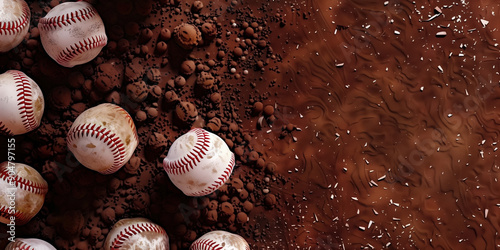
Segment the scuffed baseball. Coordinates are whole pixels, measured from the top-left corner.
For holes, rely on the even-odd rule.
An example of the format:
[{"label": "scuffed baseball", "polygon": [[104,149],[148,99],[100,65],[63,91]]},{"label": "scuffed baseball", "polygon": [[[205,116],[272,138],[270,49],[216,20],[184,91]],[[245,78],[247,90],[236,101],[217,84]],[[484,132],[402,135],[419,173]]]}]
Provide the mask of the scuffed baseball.
[{"label": "scuffed baseball", "polygon": [[220,230],[216,230],[218,231],[213,231],[205,234],[199,238],[191,244],[190,250],[211,250],[215,249],[226,250],[251,250],[249,245],[244,238],[236,234],[235,234]]},{"label": "scuffed baseball", "polygon": [[22,42],[28,31],[30,22],[31,13],[28,4],[23,0],[0,0],[0,52],[6,52],[10,50],[18,45]]},{"label": "scuffed baseball", "polygon": [[136,250],[143,249],[169,250],[169,238],[164,229],[158,225],[145,218],[130,218],[126,219],[122,219],[115,224],[108,234],[103,248],[107,250],[116,249],[131,249],[129,250],[138,249]]},{"label": "scuffed baseball", "polygon": [[96,9],[90,4],[84,1],[70,2],[61,3],[48,12],[46,16],[40,19],[38,26],[43,47],[49,56],[62,66],[67,67],[72,67],[86,63],[94,59],[100,52],[107,43],[107,38],[104,25],[102,20]]},{"label": "scuffed baseball", "polygon": [[86,110],[78,116],[72,125],[67,135],[67,146],[81,164],[88,168],[104,174],[110,174],[119,170],[130,159],[138,144],[138,139],[135,125],[129,114],[122,108],[113,104],[105,103]]},{"label": "scuffed baseball", "polygon": [[224,141],[216,135],[200,128],[195,128],[176,139],[170,148],[166,157],[163,162],[164,168],[173,184],[188,196],[203,196],[212,193],[225,183],[233,171],[235,160],[234,155]]},{"label": "scuffed baseball", "polygon": [[38,85],[29,77],[23,72],[15,70],[10,70],[0,75],[0,133],[8,135],[18,135],[26,133],[38,128],[44,111],[45,103],[42,92]]},{"label": "scuffed baseball", "polygon": [[32,250],[30,249],[37,250],[56,250],[56,248],[49,243],[43,240],[32,238],[16,238],[14,242],[9,243],[5,249],[6,250],[14,250],[27,249]]},{"label": "scuffed baseball", "polygon": [[[23,225],[30,221],[41,209],[45,200],[45,196],[48,190],[48,186],[47,183],[39,173],[33,168],[27,165],[20,163],[4,162],[0,164],[0,222],[7,224],[11,224],[11,216],[15,216],[15,225]],[[11,201],[15,198],[15,202]]]}]

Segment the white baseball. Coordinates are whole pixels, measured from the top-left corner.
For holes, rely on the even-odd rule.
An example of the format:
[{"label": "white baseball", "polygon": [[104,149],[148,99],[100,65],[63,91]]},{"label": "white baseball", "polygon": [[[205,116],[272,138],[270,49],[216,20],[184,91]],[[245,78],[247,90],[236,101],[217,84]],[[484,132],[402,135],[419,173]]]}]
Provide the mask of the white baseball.
[{"label": "white baseball", "polygon": [[188,196],[202,196],[207,195],[215,191],[227,181],[233,170],[235,162],[234,154],[230,150],[226,143],[220,137],[201,128],[195,128],[176,139],[170,148],[166,157],[163,162],[164,168],[174,185]]},{"label": "white baseball", "polygon": [[109,250],[123,249],[124,250],[139,250],[146,249],[165,250],[169,250],[169,238],[164,229],[158,225],[145,218],[130,218],[128,219],[122,219],[115,224],[108,234],[104,245],[104,249]]},{"label": "white baseball", "polygon": [[23,0],[0,0],[0,52],[5,52],[10,50],[20,44],[23,40],[28,31],[30,22],[31,13],[28,4]]},{"label": "white baseball", "polygon": [[138,144],[138,138],[135,125],[129,114],[122,108],[114,104],[104,103],[89,109],[79,115],[72,125],[67,135],[67,145],[69,149],[80,163],[86,167],[104,174],[110,174],[119,170],[130,159]]},{"label": "white baseball", "polygon": [[205,234],[199,238],[191,244],[190,250],[246,250],[250,250],[249,245],[244,238],[236,234],[230,233],[225,231],[217,230],[218,231],[213,231]]},{"label": "white baseball", "polygon": [[9,243],[5,249],[6,250],[18,250],[22,249],[33,250],[56,250],[56,248],[47,242],[43,240],[32,238],[25,238],[27,239],[21,238],[16,238],[14,242]]},{"label": "white baseball", "polygon": [[12,220],[10,216],[15,216],[15,225],[22,225],[28,222],[39,212],[43,205],[48,188],[47,182],[43,178],[35,169],[27,165],[20,163],[4,162],[0,164],[0,222],[7,224],[10,224]]},{"label": "white baseball", "polygon": [[39,20],[38,29],[39,27],[41,41],[44,48],[48,55],[61,65],[65,67],[72,67],[86,63],[94,59],[100,52],[107,43],[107,38],[103,22],[96,10],[92,5],[84,1],[78,2],[67,2],[59,4],[47,13],[47,15]]},{"label": "white baseball", "polygon": [[40,124],[44,110],[44,106],[45,104],[42,92],[38,85],[29,77],[21,71],[14,70],[10,70],[0,75],[0,133],[11,135],[20,135],[31,131],[37,128]]}]

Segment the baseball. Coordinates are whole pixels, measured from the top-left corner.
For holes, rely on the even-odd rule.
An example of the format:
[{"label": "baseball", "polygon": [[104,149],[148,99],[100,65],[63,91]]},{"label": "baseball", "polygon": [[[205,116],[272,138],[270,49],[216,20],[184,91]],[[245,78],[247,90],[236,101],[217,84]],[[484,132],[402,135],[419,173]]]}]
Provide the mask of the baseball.
[{"label": "baseball", "polygon": [[27,133],[37,128],[40,124],[44,110],[44,98],[41,90],[37,84],[23,72],[15,70],[10,70],[0,75],[0,106],[2,107],[0,110],[0,133],[12,136]]},{"label": "baseball", "polygon": [[56,248],[47,242],[39,239],[31,238],[24,239],[22,238],[15,238],[17,239],[13,242],[9,243],[5,249],[6,250],[30,249],[37,250],[56,250]]},{"label": "baseball", "polygon": [[0,52],[6,52],[10,50],[20,44],[23,40],[28,31],[30,22],[31,13],[28,4],[23,0],[0,0]]},{"label": "baseball", "polygon": [[0,164],[0,222],[8,225],[9,227],[13,223],[16,225],[23,225],[30,221],[40,210],[42,208],[48,188],[47,182],[43,178],[35,169],[25,164],[9,162],[4,162]]},{"label": "baseball", "polygon": [[210,250],[214,249],[233,250],[250,250],[249,244],[245,240],[244,238],[236,234],[230,233],[225,231],[217,230],[218,231],[213,231],[205,234],[192,243],[190,250]]},{"label": "baseball", "polygon": [[225,183],[231,174],[235,163],[234,155],[224,141],[216,135],[200,128],[195,128],[176,139],[170,148],[166,157],[163,162],[164,169],[175,186],[188,196],[203,196],[212,193]]},{"label": "baseball", "polygon": [[67,135],[67,146],[81,164],[88,168],[99,172],[103,174],[111,174],[117,171],[130,159],[138,144],[138,139],[135,125],[129,114],[122,108],[113,104],[105,103],[89,109],[79,115],[72,125]]},{"label": "baseball", "polygon": [[169,238],[164,229],[158,225],[145,218],[129,218],[127,219],[122,219],[115,224],[108,234],[104,244],[104,249],[108,250],[121,249],[146,249],[165,250],[169,250]]},{"label": "baseball", "polygon": [[43,47],[49,56],[62,66],[67,67],[72,67],[86,63],[94,59],[99,54],[101,50],[107,43],[107,38],[103,22],[96,10],[92,5],[84,1],[77,2],[66,2],[58,5],[48,12],[46,16],[40,19],[38,26]]}]

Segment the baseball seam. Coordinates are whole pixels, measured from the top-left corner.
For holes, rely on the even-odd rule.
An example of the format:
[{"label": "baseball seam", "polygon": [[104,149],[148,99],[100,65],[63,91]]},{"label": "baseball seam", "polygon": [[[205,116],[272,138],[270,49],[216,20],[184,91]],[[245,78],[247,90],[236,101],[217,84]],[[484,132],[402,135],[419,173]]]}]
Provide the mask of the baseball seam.
[{"label": "baseball seam", "polygon": [[71,129],[68,133],[67,142],[68,147],[72,147],[72,144],[74,140],[84,137],[93,137],[103,142],[111,149],[113,156],[113,165],[105,171],[101,171],[100,173],[105,174],[110,174],[116,172],[119,168],[123,166],[125,162],[125,149],[124,144],[120,138],[109,130],[101,126],[94,124],[81,124]]},{"label": "baseball seam", "polygon": [[134,137],[136,141],[138,141],[138,137],[136,127],[134,122],[132,118],[126,110],[119,106],[117,106],[115,105],[116,110],[122,113],[125,117],[129,125],[133,131]]},{"label": "baseball seam", "polygon": [[0,216],[4,218],[10,218],[10,216],[14,216],[16,219],[16,223],[23,224],[24,224],[30,220],[28,219],[31,219],[28,215],[18,210],[15,210],[14,214],[11,214],[9,210],[9,207],[7,207],[3,205],[1,205],[0,208]]},{"label": "baseball seam", "polygon": [[96,10],[93,6],[89,6],[89,7],[77,10],[63,15],[46,18],[41,18],[39,21],[41,30],[49,30],[58,28],[87,20],[98,14]]},{"label": "baseball seam", "polygon": [[16,85],[18,108],[20,112],[23,125],[27,131],[35,130],[39,125],[35,118],[34,110],[33,105],[34,100],[33,99],[33,92],[31,86],[30,80],[25,77],[24,73],[14,71],[10,71],[10,73],[13,77]]},{"label": "baseball seam", "polygon": [[12,136],[13,134],[11,130],[2,122],[0,120],[0,134],[9,135],[7,136]]},{"label": "baseball seam", "polygon": [[15,241],[13,245],[13,249],[26,250],[35,250],[37,249],[32,246],[24,242],[18,241],[19,240]]},{"label": "baseball seam", "polygon": [[107,42],[107,37],[104,35],[93,36],[85,39],[67,47],[60,52],[56,60],[60,64],[71,61],[73,59],[77,56],[82,54],[92,49],[105,46]]},{"label": "baseball seam", "polygon": [[[16,175],[13,179],[12,181],[15,183],[16,187],[20,188],[29,192],[37,194],[46,194],[48,190],[48,186],[43,183],[37,183],[33,181],[26,179]],[[11,177],[8,173],[7,168],[4,168],[0,173],[0,179],[1,179],[6,182],[10,182],[7,180]]]},{"label": "baseball seam", "polygon": [[183,157],[174,161],[167,161],[164,168],[167,173],[177,175],[183,174],[194,168],[201,160],[205,156],[209,146],[209,134],[205,130],[198,128],[190,130],[197,135],[197,140],[191,151]]},{"label": "baseball seam", "polygon": [[191,245],[190,250],[222,250],[223,248],[220,244],[215,241],[211,239],[201,239],[199,240],[198,240]]},{"label": "baseball seam", "polygon": [[133,236],[145,232],[155,232],[159,234],[165,235],[166,234],[165,230],[157,225],[150,223],[142,223],[138,224],[130,225],[122,230],[116,235],[112,241],[110,248],[111,250],[120,249],[127,240]]},{"label": "baseball seam", "polygon": [[227,181],[231,174],[235,164],[235,158],[233,153],[232,152],[230,161],[225,170],[222,172],[220,177],[216,180],[209,186],[201,191],[195,192],[188,194],[191,196],[202,196],[207,195],[215,191]]},{"label": "baseball seam", "polygon": [[0,22],[0,35],[14,35],[21,32],[29,23],[29,21],[31,14],[30,10],[27,4],[23,2],[23,11],[20,17],[16,20],[4,22]]}]

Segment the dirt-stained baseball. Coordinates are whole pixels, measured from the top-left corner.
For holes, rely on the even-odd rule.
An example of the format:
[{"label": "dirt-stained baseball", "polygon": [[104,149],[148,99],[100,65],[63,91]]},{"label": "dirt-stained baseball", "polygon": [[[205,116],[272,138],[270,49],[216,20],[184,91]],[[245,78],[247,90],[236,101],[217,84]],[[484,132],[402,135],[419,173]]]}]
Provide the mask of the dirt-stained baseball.
[{"label": "dirt-stained baseball", "polygon": [[195,128],[176,139],[170,148],[166,157],[163,162],[164,168],[174,185],[182,191],[188,196],[203,196],[212,193],[225,183],[233,171],[235,160],[234,155],[224,141],[216,135],[200,128]]},{"label": "dirt-stained baseball", "polygon": [[163,228],[147,219],[143,218],[129,218],[127,219],[123,219],[117,222],[109,232],[104,245],[104,249],[108,250],[125,249],[145,249],[166,250],[170,250],[168,236]]},{"label": "dirt-stained baseball", "polygon": [[205,234],[192,243],[190,250],[212,250],[216,249],[225,250],[250,250],[249,245],[244,238],[236,234],[230,233],[225,231],[217,230],[218,231],[213,231]]},{"label": "dirt-stained baseball", "polygon": [[80,163],[86,167],[104,174],[110,174],[119,170],[130,159],[138,144],[138,139],[135,125],[129,114],[122,108],[114,104],[104,103],[89,109],[80,114],[74,122],[67,135],[67,145],[69,149]]},{"label": "dirt-stained baseball", "polygon": [[15,70],[10,70],[0,75],[0,134],[13,135],[20,135],[31,131],[37,128],[40,124],[44,110],[45,104],[42,92],[38,85],[29,77],[23,72]]},{"label": "dirt-stained baseball", "polygon": [[30,221],[41,209],[45,200],[45,196],[48,190],[48,186],[47,183],[39,173],[33,168],[27,165],[20,163],[8,162],[0,163],[0,222],[9,225],[13,223],[16,225],[23,225]]},{"label": "dirt-stained baseball", "polygon": [[56,250],[56,248],[47,242],[43,240],[32,238],[16,238],[14,242],[9,243],[5,249],[6,250],[19,250],[23,249],[30,250]]},{"label": "dirt-stained baseball", "polygon": [[28,4],[23,0],[0,0],[0,53],[8,51],[20,44],[23,40],[29,30],[31,13]]},{"label": "dirt-stained baseball", "polygon": [[48,12],[46,16],[40,19],[38,26],[43,47],[49,56],[62,66],[67,67],[72,67],[86,63],[94,59],[100,52],[107,43],[107,38],[103,22],[96,9],[90,4],[84,1],[77,2],[66,2],[58,5]]}]

